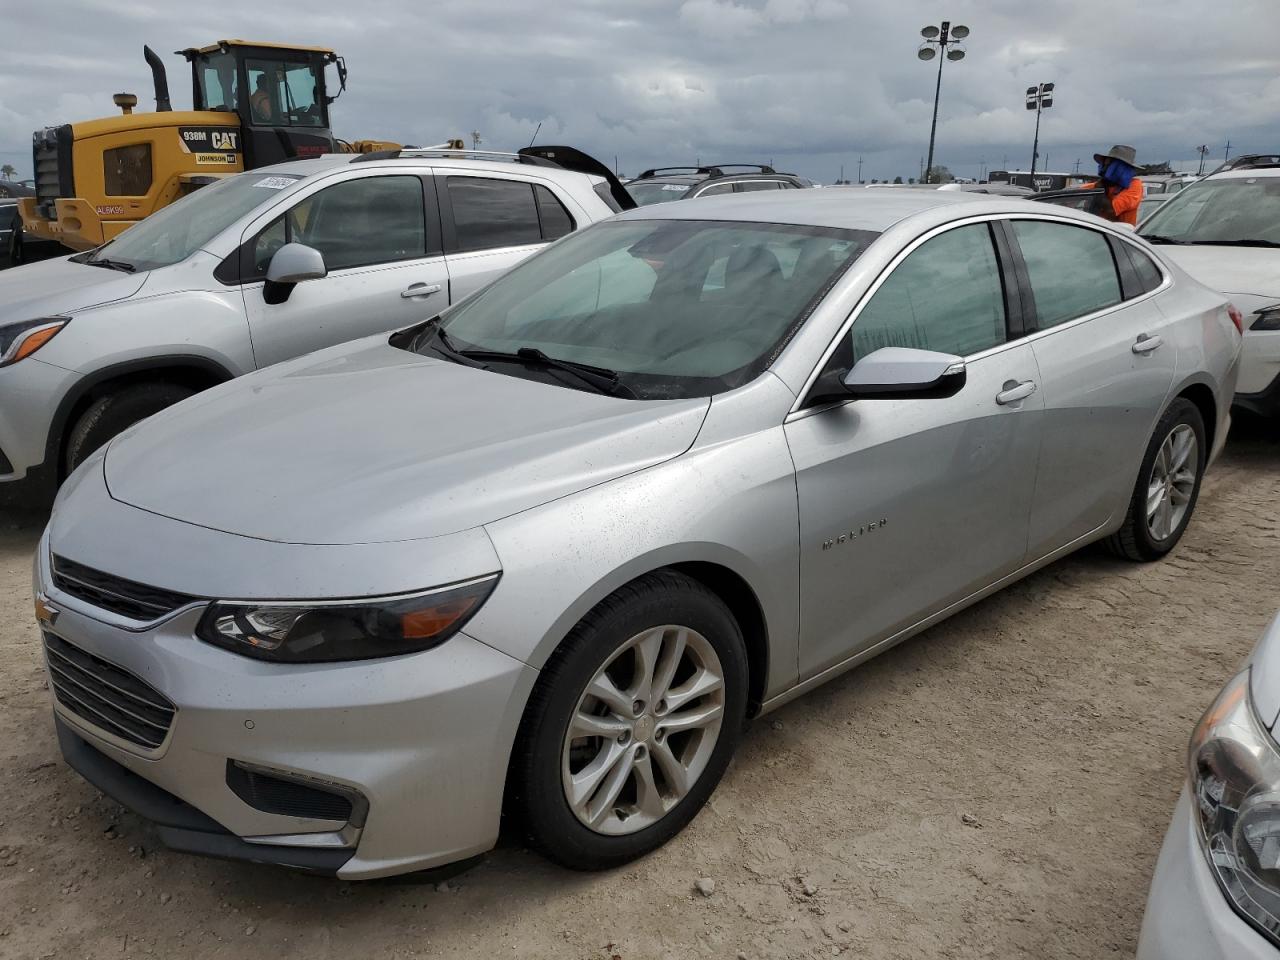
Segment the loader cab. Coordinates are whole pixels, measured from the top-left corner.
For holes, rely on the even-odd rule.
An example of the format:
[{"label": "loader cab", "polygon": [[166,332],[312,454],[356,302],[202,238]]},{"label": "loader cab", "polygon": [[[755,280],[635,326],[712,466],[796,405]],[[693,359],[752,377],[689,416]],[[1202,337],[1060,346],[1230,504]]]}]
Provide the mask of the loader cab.
[{"label": "loader cab", "polygon": [[250,43],[232,39],[204,47],[179,51],[191,63],[193,80],[193,106],[195,110],[235,113],[239,118],[241,143],[232,147],[242,151],[246,170],[296,158],[333,152],[338,149],[330,128],[329,105],[338,95],[328,96],[326,84],[326,66],[335,65],[340,92],[345,88],[346,70],[343,60],[326,48]]}]

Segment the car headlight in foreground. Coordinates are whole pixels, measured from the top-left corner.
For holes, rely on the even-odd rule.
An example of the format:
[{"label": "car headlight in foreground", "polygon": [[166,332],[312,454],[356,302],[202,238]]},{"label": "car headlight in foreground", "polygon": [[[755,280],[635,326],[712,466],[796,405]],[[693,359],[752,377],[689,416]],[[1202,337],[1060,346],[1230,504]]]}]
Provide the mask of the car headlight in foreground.
[{"label": "car headlight in foreground", "polygon": [[1250,675],[1247,670],[1230,681],[1196,727],[1188,750],[1194,817],[1200,842],[1215,878],[1235,910],[1274,943],[1280,946],[1280,750],[1254,709],[1250,692]]},{"label": "car headlight in foreground", "polygon": [[419,652],[439,645],[458,632],[489,596],[498,580],[497,574],[409,596],[335,601],[271,602],[267,601],[213,602],[196,626],[198,638],[244,656],[276,662],[305,663],[360,660]]}]

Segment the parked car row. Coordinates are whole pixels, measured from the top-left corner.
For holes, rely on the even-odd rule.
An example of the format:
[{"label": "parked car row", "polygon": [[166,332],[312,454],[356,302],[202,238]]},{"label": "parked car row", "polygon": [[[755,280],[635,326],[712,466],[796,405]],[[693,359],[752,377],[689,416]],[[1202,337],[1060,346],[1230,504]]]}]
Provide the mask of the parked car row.
[{"label": "parked car row", "polygon": [[[1097,540],[1130,561],[1156,561],[1175,547],[1194,513],[1204,474],[1225,442],[1238,380],[1269,375],[1270,294],[1254,280],[1201,285],[1185,252],[1198,245],[1270,248],[1273,175],[1258,167],[1221,174],[1181,190],[1138,234],[1078,211],[967,190],[738,189],[768,172],[695,171],[679,205],[640,200],[669,174],[655,170],[626,186],[565,147],[506,157],[406,150],[393,157],[308,159],[225,179],[161,211],[95,251],[0,276],[0,480],[40,474],[63,482],[35,559],[36,603],[61,749],[72,768],[149,819],[172,848],[361,879],[458,864],[491,848],[504,810],[552,860],[583,870],[620,865],[668,841],[693,818],[722,778],[746,719],[764,714],[1044,565]],[[1244,700],[1237,680],[1197,733],[1191,789],[1202,825],[1187,833],[1185,801],[1169,843],[1199,840],[1210,858],[1161,860],[1170,903],[1212,871],[1248,924],[1273,937],[1268,905],[1271,768],[1232,768],[1264,756],[1263,736],[1232,713]],[[1253,659],[1255,719],[1280,713],[1264,644]]]}]

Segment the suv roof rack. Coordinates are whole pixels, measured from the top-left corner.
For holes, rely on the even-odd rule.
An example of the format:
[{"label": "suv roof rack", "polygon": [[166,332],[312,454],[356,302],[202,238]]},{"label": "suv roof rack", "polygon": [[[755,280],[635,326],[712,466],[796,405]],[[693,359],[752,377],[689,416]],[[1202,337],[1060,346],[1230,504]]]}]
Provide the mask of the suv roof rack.
[{"label": "suv roof rack", "polygon": [[400,149],[384,150],[358,154],[349,162],[353,163],[387,159],[430,157],[500,161],[556,168],[558,164],[540,157],[516,153],[432,147],[405,147]]},{"label": "suv roof rack", "polygon": [[764,164],[736,163],[697,166],[693,165],[652,168],[642,171],[636,179],[646,179],[664,175],[669,172],[678,172],[682,171],[708,177],[720,177],[732,175],[725,172],[725,168],[748,168],[752,171],[764,174],[774,174],[778,172],[771,166]]},{"label": "suv roof rack", "polygon": [[1212,171],[1210,175],[1230,170],[1257,168],[1267,168],[1280,166],[1280,154],[1254,154],[1250,155],[1242,155],[1221,165]]}]

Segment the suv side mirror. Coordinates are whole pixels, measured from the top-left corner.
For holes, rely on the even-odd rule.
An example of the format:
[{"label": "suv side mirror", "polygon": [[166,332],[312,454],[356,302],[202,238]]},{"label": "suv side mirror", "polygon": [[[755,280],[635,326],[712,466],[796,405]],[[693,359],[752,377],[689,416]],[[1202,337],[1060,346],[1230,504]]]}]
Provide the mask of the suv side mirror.
[{"label": "suv side mirror", "polygon": [[285,302],[298,282],[324,278],[328,274],[322,253],[312,247],[298,243],[287,243],[274,253],[269,264],[263,293],[265,302],[275,304]]},{"label": "suv side mirror", "polygon": [[887,347],[872,352],[857,361],[851,371],[831,370],[819,377],[808,399],[808,404],[854,398],[877,399],[917,399],[950,397],[958,392],[966,382],[965,360],[955,355],[911,348]]}]

